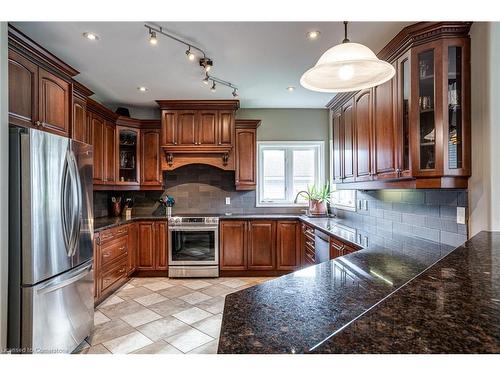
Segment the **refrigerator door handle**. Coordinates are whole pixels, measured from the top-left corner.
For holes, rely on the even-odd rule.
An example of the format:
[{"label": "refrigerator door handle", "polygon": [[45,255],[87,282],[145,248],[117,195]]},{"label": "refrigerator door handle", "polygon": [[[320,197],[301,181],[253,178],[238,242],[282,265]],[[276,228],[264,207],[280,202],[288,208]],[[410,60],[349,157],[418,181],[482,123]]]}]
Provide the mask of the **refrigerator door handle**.
[{"label": "refrigerator door handle", "polygon": [[79,175],[77,163],[74,155],[73,151],[68,151],[68,160],[70,167],[70,174],[72,182],[72,188],[76,194],[76,207],[73,207],[73,219],[72,221],[73,225],[71,235],[72,240],[71,247],[71,256],[75,256],[80,235],[81,226],[82,206],[82,200],[81,183]]},{"label": "refrigerator door handle", "polygon": [[43,295],[65,287],[66,286],[71,284],[87,276],[91,272],[92,268],[92,263],[83,268],[79,269],[73,271],[68,274],[68,278],[62,281],[52,281],[47,284],[40,289],[36,290],[38,295]]},{"label": "refrigerator door handle", "polygon": [[71,258],[70,237],[71,233],[68,233],[68,217],[67,212],[69,208],[68,201],[68,196],[69,174],[69,164],[67,154],[64,160],[64,165],[62,174],[61,195],[61,216],[62,232],[64,243],[66,248],[67,256]]},{"label": "refrigerator door handle", "polygon": [[63,173],[63,179],[61,199],[62,199],[62,207],[61,214],[62,216],[63,236],[67,251],[68,257],[72,257],[76,252],[76,250],[79,239],[81,224],[81,215],[82,197],[79,176],[75,158],[72,151],[67,151]]}]

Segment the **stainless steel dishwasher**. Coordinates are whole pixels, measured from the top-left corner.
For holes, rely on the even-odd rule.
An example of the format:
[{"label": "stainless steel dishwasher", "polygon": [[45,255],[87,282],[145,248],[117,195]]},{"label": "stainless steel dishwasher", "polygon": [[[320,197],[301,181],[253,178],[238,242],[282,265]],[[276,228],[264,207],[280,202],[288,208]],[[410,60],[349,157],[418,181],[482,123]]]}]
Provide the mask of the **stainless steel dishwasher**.
[{"label": "stainless steel dishwasher", "polygon": [[329,236],[318,230],[315,230],[315,259],[316,263],[321,263],[330,260],[330,254]]}]

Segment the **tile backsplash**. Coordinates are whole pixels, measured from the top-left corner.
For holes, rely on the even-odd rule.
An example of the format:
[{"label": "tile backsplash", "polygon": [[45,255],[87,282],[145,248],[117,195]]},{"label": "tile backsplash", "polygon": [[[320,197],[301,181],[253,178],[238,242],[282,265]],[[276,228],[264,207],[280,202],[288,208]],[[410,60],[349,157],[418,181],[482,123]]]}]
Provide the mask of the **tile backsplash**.
[{"label": "tile backsplash", "polygon": [[[166,194],[174,197],[176,201],[173,212],[185,214],[216,214],[233,213],[237,214],[274,213],[300,213],[303,208],[291,207],[280,208],[256,207],[256,191],[236,191],[234,183],[234,172],[221,170],[217,168],[204,165],[195,164],[179,168],[173,171],[163,173],[165,191],[123,192],[94,192],[94,217],[108,216],[108,207],[111,196],[133,197],[134,201],[133,215],[162,215],[164,210],[157,201],[161,196]],[[230,197],[230,205],[225,204],[226,197]]]},{"label": "tile backsplash", "polygon": [[[375,191],[358,191],[357,200],[367,200],[367,210],[348,211],[336,210],[337,216],[361,223],[372,239],[378,237],[385,239],[396,238],[398,234],[407,234],[451,245],[459,245],[467,239],[467,224],[456,224],[456,207],[467,207],[467,190],[377,190]],[[189,165],[163,174],[165,191],[117,192],[94,192],[94,217],[108,216],[111,196],[133,197],[134,202],[133,215],[164,215],[164,210],[157,201],[163,195],[167,194],[176,198],[173,214],[216,214],[233,213],[237,214],[274,213],[301,213],[301,208],[290,207],[286,208],[256,207],[256,191],[236,191],[234,184],[234,172],[222,170],[204,165]],[[225,197],[230,197],[231,205],[225,205]]]},{"label": "tile backsplash", "polygon": [[467,224],[457,224],[456,219],[457,207],[468,207],[467,190],[378,190],[374,191],[357,191],[358,208],[360,200],[366,200],[368,210],[359,210],[355,212],[337,210],[337,216],[363,223],[363,228],[373,236],[378,236],[386,238],[393,238],[399,234],[412,235],[426,239],[450,245],[459,245],[467,240]]}]

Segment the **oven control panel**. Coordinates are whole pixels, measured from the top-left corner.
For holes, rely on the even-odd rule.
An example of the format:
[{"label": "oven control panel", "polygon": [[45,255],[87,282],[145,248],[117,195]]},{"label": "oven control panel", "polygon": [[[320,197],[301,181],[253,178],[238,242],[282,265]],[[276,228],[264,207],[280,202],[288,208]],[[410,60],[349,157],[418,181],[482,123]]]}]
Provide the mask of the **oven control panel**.
[{"label": "oven control panel", "polygon": [[209,224],[212,225],[216,225],[220,222],[218,217],[185,217],[173,216],[175,217],[170,217],[168,220],[169,225],[181,225],[185,224],[192,225],[205,225]]}]

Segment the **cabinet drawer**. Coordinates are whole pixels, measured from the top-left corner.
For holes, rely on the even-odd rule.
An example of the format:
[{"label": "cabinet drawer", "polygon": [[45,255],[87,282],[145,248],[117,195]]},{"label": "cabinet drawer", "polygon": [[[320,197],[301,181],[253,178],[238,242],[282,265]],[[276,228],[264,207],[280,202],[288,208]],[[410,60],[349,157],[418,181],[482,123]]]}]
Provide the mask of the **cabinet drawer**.
[{"label": "cabinet drawer", "polygon": [[305,261],[305,265],[306,264],[314,265],[315,263],[314,257],[310,255],[310,254],[306,252],[304,257]]},{"label": "cabinet drawer", "polygon": [[128,238],[123,236],[115,240],[106,243],[106,245],[102,246],[100,254],[101,256],[101,266],[104,267],[111,263],[114,260],[127,253],[128,249]]},{"label": "cabinet drawer", "polygon": [[101,292],[103,292],[114,284],[118,281],[127,277],[127,257],[125,256],[112,267],[107,271],[102,273],[101,280],[100,279],[101,285]]},{"label": "cabinet drawer", "polygon": [[122,236],[126,236],[128,233],[128,225],[122,225],[117,227],[101,231],[100,238],[100,244],[102,245],[115,239]]},{"label": "cabinet drawer", "polygon": [[314,237],[315,235],[314,228],[311,227],[305,224],[302,224],[302,232],[306,240],[309,239],[309,240],[314,242]]}]

